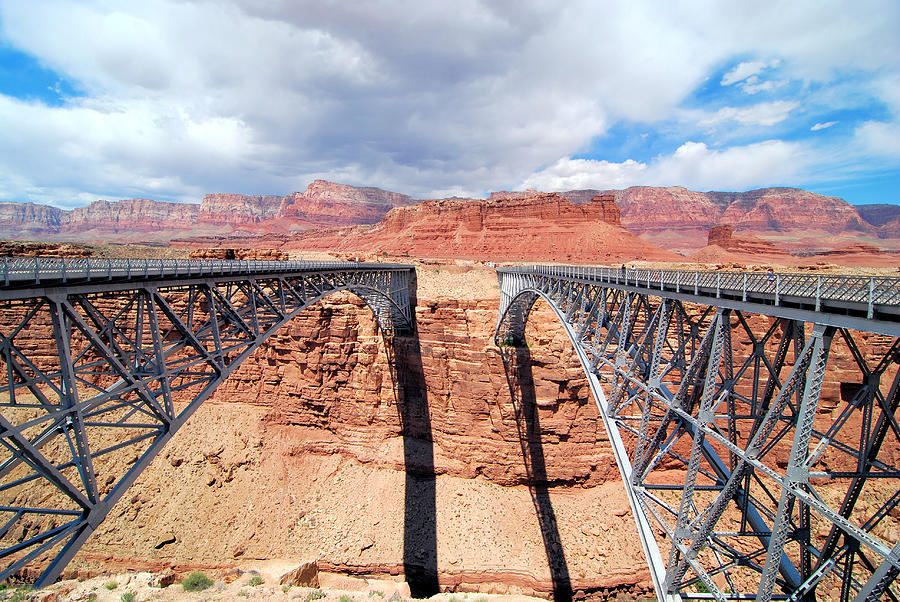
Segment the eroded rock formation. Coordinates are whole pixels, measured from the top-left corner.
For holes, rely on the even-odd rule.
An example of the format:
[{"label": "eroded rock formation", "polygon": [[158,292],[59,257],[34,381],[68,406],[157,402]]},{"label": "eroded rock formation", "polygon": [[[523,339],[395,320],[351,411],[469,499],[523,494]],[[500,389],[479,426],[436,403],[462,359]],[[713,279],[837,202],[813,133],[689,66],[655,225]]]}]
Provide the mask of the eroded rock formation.
[{"label": "eroded rock formation", "polygon": [[63,211],[59,208],[32,203],[0,202],[0,234],[11,237],[19,237],[47,232],[59,232]]},{"label": "eroded rock formation", "polygon": [[352,229],[306,233],[287,244],[292,248],[346,251],[384,251],[395,255],[502,260],[609,261],[627,259],[670,260],[678,257],[640,239],[616,224],[617,208],[608,194],[589,203],[577,205],[556,194],[537,194],[532,196],[494,197],[490,200],[442,200],[428,201],[409,207],[394,208],[377,226],[366,229]]},{"label": "eroded rock formation", "polygon": [[753,236],[734,236],[734,227],[729,224],[724,224],[712,227],[708,233],[707,247],[715,246],[738,255],[743,255],[749,258],[756,257],[766,257],[775,256],[784,258],[790,257],[789,253],[769,242]]},{"label": "eroded rock formation", "polygon": [[[564,226],[559,234],[575,236],[571,251],[559,252],[527,237],[520,241],[540,251],[537,255],[512,257],[503,235],[475,241],[470,235],[489,213],[510,219],[543,217],[560,222],[578,216],[620,226],[661,247],[687,254],[705,246],[708,229],[720,224],[731,224],[740,235],[763,237],[792,252],[805,255],[878,237],[887,240],[900,238],[900,218],[888,206],[852,207],[841,199],[792,188],[767,188],[740,193],[691,191],[682,187],[663,188],[639,186],[616,191],[579,190],[557,193],[577,207],[597,205],[593,209],[549,208],[548,195],[533,191],[492,193],[487,200],[451,199],[428,201],[419,218],[440,207],[447,219],[462,218],[460,233],[450,233],[451,226],[442,226],[440,236],[452,236],[467,242],[439,247],[443,257],[460,257],[464,247],[473,258],[476,250],[490,255],[524,259],[591,260],[618,259],[604,252],[581,255],[581,251],[595,246],[593,239]],[[189,238],[201,245],[222,237],[263,238],[269,236],[289,237],[301,232],[323,228],[378,224],[392,208],[408,206],[419,202],[406,195],[369,187],[358,187],[316,180],[303,193],[295,192],[285,196],[224,194],[207,194],[200,205],[156,202],[139,199],[115,202],[100,201],[72,212],[30,203],[0,203],[0,234],[11,238],[41,236],[58,238],[95,236],[139,241],[142,233],[157,241]],[[404,232],[406,252],[418,246],[430,253],[429,236],[437,234],[432,226],[416,223],[425,227],[424,241],[414,241],[416,232]],[[388,231],[405,222],[412,226],[418,215],[394,215],[383,224]],[[305,239],[315,249],[335,242],[331,232]],[[497,232],[505,229],[498,222],[491,225]],[[380,244],[386,250],[401,246]],[[273,246],[262,239],[257,246]],[[458,211],[459,205],[468,205],[464,212]]]},{"label": "eroded rock formation", "polygon": [[0,241],[0,257],[90,257],[94,254],[89,248],[82,246],[69,244],[49,243],[6,241]]},{"label": "eroded rock formation", "polygon": [[252,224],[277,216],[282,200],[281,196],[259,195],[244,195],[220,193],[205,195],[200,205],[196,221],[201,224],[211,224],[229,226]]},{"label": "eroded rock formation", "polygon": [[185,230],[197,217],[197,205],[162,202],[146,199],[132,199],[113,202],[102,200],[96,201],[85,207],[77,208],[62,214],[60,231],[74,233],[94,230],[111,233],[129,233],[145,231],[176,230]]},{"label": "eroded rock formation", "polygon": [[408,196],[374,188],[362,188],[316,180],[302,193],[293,193],[287,196],[226,194],[207,194],[200,204],[163,202],[144,199],[113,201],[96,201],[87,206],[68,211],[49,206],[30,203],[0,203],[0,235],[15,238],[34,236],[49,236],[63,239],[88,233],[115,241],[119,235],[133,239],[145,233],[155,240],[166,240],[182,236],[187,232],[202,236],[227,234],[237,231],[257,236],[269,232],[287,233],[314,227],[376,223],[393,207],[416,202]]}]

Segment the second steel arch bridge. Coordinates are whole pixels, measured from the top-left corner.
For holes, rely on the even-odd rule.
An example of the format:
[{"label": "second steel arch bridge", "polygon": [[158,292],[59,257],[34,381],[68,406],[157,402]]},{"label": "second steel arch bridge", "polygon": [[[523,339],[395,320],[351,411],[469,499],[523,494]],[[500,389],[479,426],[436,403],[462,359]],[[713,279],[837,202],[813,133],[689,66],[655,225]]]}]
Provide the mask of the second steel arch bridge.
[{"label": "second steel arch bridge", "polygon": [[525,326],[536,301],[543,298],[559,318],[584,369],[610,439],[659,599],[898,600],[900,592],[895,580],[900,570],[900,370],[900,279],[756,273],[691,272],[557,266],[498,267],[501,295],[496,341],[511,359],[525,343]]}]

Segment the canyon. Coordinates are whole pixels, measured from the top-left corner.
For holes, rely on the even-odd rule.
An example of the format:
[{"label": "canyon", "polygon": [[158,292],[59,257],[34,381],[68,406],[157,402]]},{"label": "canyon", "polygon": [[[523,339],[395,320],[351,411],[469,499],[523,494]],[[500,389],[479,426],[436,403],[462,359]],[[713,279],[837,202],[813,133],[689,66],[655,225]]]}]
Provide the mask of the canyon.
[{"label": "canyon", "polygon": [[[579,596],[602,599],[650,594],[649,575],[607,436],[577,359],[555,315],[542,303],[535,308],[526,331],[534,389],[534,402],[522,406],[510,391],[503,350],[492,340],[499,298],[494,271],[474,261],[439,262],[414,259],[418,272],[417,336],[385,340],[377,330],[369,308],[351,294],[334,295],[305,311],[248,358],[200,409],[140,477],[78,554],[63,577],[83,577],[115,571],[168,571],[182,575],[199,568],[218,578],[260,563],[279,563],[287,568],[314,561],[322,572],[388,581],[431,572],[443,591],[549,596],[564,582]],[[836,344],[833,352],[843,358],[825,385],[820,411],[830,415],[840,411],[841,382],[856,375],[848,349]],[[235,249],[239,258],[283,257],[270,250]],[[860,339],[862,354],[891,342],[875,335]],[[735,361],[752,346],[750,340],[736,339]],[[760,316],[749,320],[756,331],[765,331],[771,320]],[[114,461],[126,465],[134,460],[125,453]],[[194,256],[212,257],[215,250],[198,250]],[[726,230],[716,240],[730,245]]]},{"label": "canyon", "polygon": [[[746,193],[697,193],[679,188],[559,193],[495,193],[488,198],[419,201],[384,191],[313,182],[305,193],[282,196],[207,195],[199,206],[140,200],[96,204],[68,213],[36,205],[0,204],[2,231],[26,232],[21,238],[128,241],[152,238],[128,224],[148,223],[158,245],[138,251],[180,257],[256,259],[349,258],[414,262],[418,271],[417,337],[388,342],[378,333],[369,311],[355,296],[333,296],[302,314],[252,355],[179,432],[80,551],[64,576],[81,577],[117,570],[173,570],[181,574],[198,567],[220,576],[252,562],[316,562],[323,572],[398,580],[410,572],[434,574],[442,590],[550,596],[565,581],[577,596],[601,598],[648,595],[652,586],[610,446],[575,353],[548,307],[537,306],[527,330],[535,394],[534,404],[526,409],[511,396],[502,350],[492,340],[499,299],[496,277],[484,261],[638,262],[731,269],[775,265],[834,272],[842,262],[863,273],[894,274],[897,264],[888,231],[896,217],[890,209],[861,213],[842,201],[786,188]],[[108,256],[120,249],[8,242],[2,254]],[[825,385],[823,412],[832,412],[839,405],[841,372]]]}]

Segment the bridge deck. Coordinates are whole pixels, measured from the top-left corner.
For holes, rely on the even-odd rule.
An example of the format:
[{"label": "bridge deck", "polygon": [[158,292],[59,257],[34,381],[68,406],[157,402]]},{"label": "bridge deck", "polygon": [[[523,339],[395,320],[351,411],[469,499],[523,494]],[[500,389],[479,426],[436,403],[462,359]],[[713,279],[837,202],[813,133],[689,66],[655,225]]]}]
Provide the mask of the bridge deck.
[{"label": "bridge deck", "polygon": [[736,309],[750,310],[759,313],[896,336],[900,336],[900,277],[878,277],[784,273],[626,269],[600,267],[535,265],[497,268],[499,272],[550,276],[591,284],[602,284],[610,288],[650,294],[655,296]]},{"label": "bridge deck", "polygon": [[0,270],[0,301],[41,296],[46,289],[56,287],[74,288],[86,287],[92,290],[109,289],[122,290],[132,284],[151,282],[186,282],[199,279],[230,280],[252,277],[268,277],[332,271],[351,272],[376,271],[383,272],[412,271],[414,266],[406,264],[381,263],[303,261],[204,260],[150,259],[45,258],[4,258]]}]

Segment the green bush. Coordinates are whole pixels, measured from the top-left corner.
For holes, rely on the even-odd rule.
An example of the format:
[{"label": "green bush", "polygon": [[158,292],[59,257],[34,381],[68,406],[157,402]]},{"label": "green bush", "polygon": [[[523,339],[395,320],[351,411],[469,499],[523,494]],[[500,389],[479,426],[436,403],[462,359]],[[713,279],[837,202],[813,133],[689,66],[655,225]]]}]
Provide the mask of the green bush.
[{"label": "green bush", "polygon": [[342,595],[339,600],[339,602],[352,602],[352,600],[350,596],[346,595]]},{"label": "green bush", "polygon": [[213,581],[200,571],[193,571],[182,582],[182,586],[185,591],[193,592],[196,591],[201,591],[206,589],[213,585]]},{"label": "green bush", "polygon": [[30,586],[25,586],[14,589],[9,598],[6,598],[4,594],[0,599],[7,600],[10,602],[24,602],[28,599],[28,595],[30,590]]},{"label": "green bush", "polygon": [[118,587],[118,583],[115,581],[107,581],[104,586],[107,590],[111,591],[116,589]]},{"label": "green bush", "polygon": [[134,602],[136,595],[134,592],[126,592],[128,593],[123,593],[120,597],[120,601],[123,602]]},{"label": "green bush", "polygon": [[262,585],[263,581],[262,577],[258,575],[255,575],[249,580],[248,585],[253,586],[257,586]]},{"label": "green bush", "polygon": [[24,602],[30,598],[29,595],[31,591],[31,586],[27,585],[14,588],[10,594],[6,586],[2,588],[2,593],[0,593],[0,600],[7,600],[10,602]]},{"label": "green bush", "polygon": [[319,589],[315,589],[306,596],[306,601],[309,602],[313,600],[323,599],[326,595],[326,593]]}]

